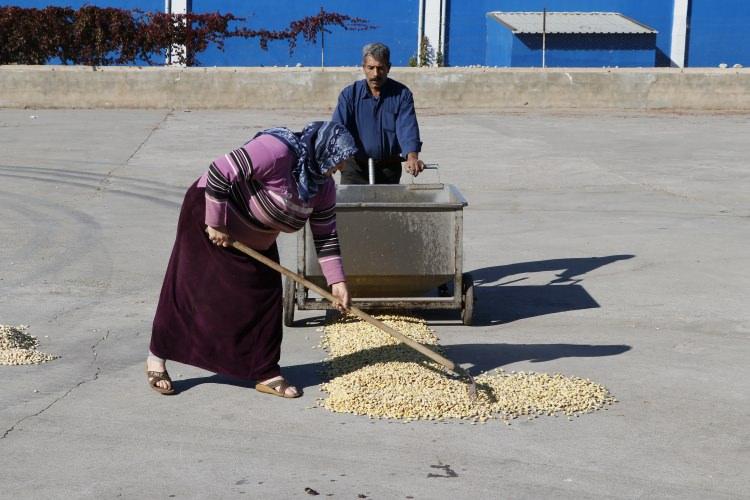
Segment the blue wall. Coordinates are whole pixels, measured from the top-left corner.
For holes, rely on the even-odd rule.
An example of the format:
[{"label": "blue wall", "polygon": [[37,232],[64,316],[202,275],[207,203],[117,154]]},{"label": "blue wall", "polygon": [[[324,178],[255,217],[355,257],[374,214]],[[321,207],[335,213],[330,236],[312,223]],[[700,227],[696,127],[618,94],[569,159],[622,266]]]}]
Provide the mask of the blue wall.
[{"label": "blue wall", "polygon": [[[364,1],[328,0],[316,2],[301,0],[256,0],[249,2],[245,0],[193,0],[193,12],[230,12],[236,16],[246,18],[244,24],[253,29],[264,28],[274,30],[286,29],[291,21],[317,14],[322,6],[328,11],[366,19],[370,25],[375,25],[376,29],[365,31],[346,31],[337,27],[331,27],[332,34],[325,34],[325,66],[356,66],[361,64],[361,47],[367,43],[380,40],[391,48],[392,65],[405,66],[411,56],[416,55],[418,23],[418,2],[414,0],[381,0],[375,4]],[[290,57],[287,43],[283,41],[270,42],[268,51],[260,50],[258,40],[232,40],[226,44],[224,53],[212,48],[198,56],[203,65],[257,66],[290,65],[319,66],[321,59],[320,39],[313,45],[300,38],[294,52]]]},{"label": "blue wall", "polygon": [[687,56],[688,66],[698,67],[703,66],[715,67],[722,63],[730,65],[739,64],[750,67],[750,2],[746,0],[691,0],[691,6]]},{"label": "blue wall", "polygon": [[[607,35],[603,34],[579,35],[547,35],[546,46],[546,67],[653,67],[655,55],[655,35],[644,34],[636,35]],[[511,63],[511,67],[541,67],[542,51],[542,35],[514,35]]]},{"label": "blue wall", "polygon": [[[313,3],[302,0],[193,0],[194,12],[228,12],[247,19],[246,24],[253,28],[284,29],[290,22],[318,12],[322,5],[326,10],[364,18],[377,28],[371,31],[349,32],[333,27],[333,33],[326,37],[325,65],[359,65],[361,45],[373,41],[383,41],[391,47],[394,65],[406,65],[410,57],[416,54],[419,0],[382,0],[378,3],[362,0],[323,0]],[[490,11],[540,11],[545,8],[550,11],[609,11],[620,12],[657,30],[655,59],[657,66],[669,66],[673,4],[672,0],[446,0],[447,4],[446,43],[445,58],[447,65],[458,66],[485,64],[502,66],[509,65],[499,54],[488,54],[486,49],[489,38],[499,45],[511,43],[498,32],[488,32],[485,14]],[[687,66],[716,66],[720,63],[750,65],[750,0],[691,0],[687,55]],[[267,52],[261,50],[257,40],[228,42],[224,53],[213,48],[197,56],[203,65],[301,65],[317,67],[320,63],[320,40],[315,46],[301,40],[291,57],[286,42],[271,42]],[[146,11],[161,11],[164,7],[164,0],[107,0],[103,1],[69,0],[17,0],[3,4],[41,8],[50,5],[79,7],[85,4],[103,7],[137,8]],[[516,42],[514,48],[519,59],[524,49]]]},{"label": "blue wall", "polygon": [[[511,58],[513,50],[513,35],[511,31],[487,15],[486,20],[486,28],[487,32],[486,43],[487,50],[486,51],[484,64],[488,66],[507,67],[512,67],[512,62]],[[492,46],[492,50],[488,49]]]},{"label": "blue wall", "polygon": [[447,44],[445,57],[448,65],[461,66],[480,64],[486,60],[485,48],[487,36],[485,14],[490,11],[541,11],[545,8],[549,11],[574,11],[619,12],[651,27],[659,32],[656,38],[656,64],[660,66],[669,66],[668,55],[670,51],[673,10],[673,0],[479,0],[463,1],[455,0],[448,3]]}]

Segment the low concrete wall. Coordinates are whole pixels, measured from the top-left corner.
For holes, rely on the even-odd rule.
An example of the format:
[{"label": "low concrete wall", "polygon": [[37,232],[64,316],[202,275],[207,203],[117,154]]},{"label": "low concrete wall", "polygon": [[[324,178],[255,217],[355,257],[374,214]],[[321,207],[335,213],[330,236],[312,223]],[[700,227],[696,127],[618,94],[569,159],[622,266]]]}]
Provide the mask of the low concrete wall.
[{"label": "low concrete wall", "polygon": [[[260,109],[287,108],[316,109],[334,107],[339,90],[362,75],[359,68],[172,68],[38,66],[10,66],[0,66],[0,107],[67,108],[178,108],[203,109],[253,108]],[[597,109],[750,111],[750,69],[505,69],[483,68],[395,68],[390,75],[412,88],[418,108],[451,111],[469,110],[538,109]]]}]

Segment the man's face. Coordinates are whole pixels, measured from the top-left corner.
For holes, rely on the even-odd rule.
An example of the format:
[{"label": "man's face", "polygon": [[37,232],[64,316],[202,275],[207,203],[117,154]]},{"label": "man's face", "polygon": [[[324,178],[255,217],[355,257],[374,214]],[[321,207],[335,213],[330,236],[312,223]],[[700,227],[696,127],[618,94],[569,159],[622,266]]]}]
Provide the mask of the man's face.
[{"label": "man's face", "polygon": [[374,58],[370,55],[367,55],[363,64],[363,70],[369,85],[377,88],[381,87],[386,81],[390,66],[385,63]]}]

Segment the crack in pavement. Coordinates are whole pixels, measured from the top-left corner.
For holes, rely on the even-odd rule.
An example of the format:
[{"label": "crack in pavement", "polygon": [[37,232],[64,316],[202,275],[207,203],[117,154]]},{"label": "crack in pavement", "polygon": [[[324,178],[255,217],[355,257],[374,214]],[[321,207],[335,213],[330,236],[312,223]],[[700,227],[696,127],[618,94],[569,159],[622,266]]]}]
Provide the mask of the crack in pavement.
[{"label": "crack in pavement", "polygon": [[[82,380],[69,389],[61,396],[57,398],[45,407],[33,414],[25,416],[16,422],[0,436],[0,440],[4,439],[20,425],[23,421],[39,416],[45,412],[60,401],[64,399],[76,389],[86,383],[97,380],[101,372],[101,367],[97,365],[93,378],[86,380]],[[110,334],[108,329],[106,334],[91,346],[93,356],[92,365],[96,360],[98,355],[96,349],[101,342],[106,341]]]},{"label": "crack in pavement", "polygon": [[[155,126],[151,130],[146,137],[137,147],[124,163],[126,166],[130,161],[142,148],[150,139],[153,134],[164,124],[169,117],[173,116],[174,110],[170,109]],[[118,165],[115,169],[120,167]],[[113,172],[111,172],[107,175],[109,175]]]},{"label": "crack in pavement", "polygon": [[160,129],[167,119],[173,115],[173,110],[170,109],[154,127],[152,128],[144,139],[127,158],[124,163],[116,165],[104,175],[104,177],[100,182],[97,191],[105,190],[110,183],[110,179],[115,171],[123,167],[128,165],[131,160],[143,147],[150,139],[156,131]]}]

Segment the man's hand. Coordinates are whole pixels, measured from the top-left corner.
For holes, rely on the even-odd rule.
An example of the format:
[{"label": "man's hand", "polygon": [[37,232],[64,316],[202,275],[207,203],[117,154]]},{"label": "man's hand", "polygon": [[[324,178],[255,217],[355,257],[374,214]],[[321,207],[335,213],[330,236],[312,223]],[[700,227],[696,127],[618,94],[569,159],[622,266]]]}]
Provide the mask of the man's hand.
[{"label": "man's hand", "polygon": [[406,165],[405,167],[407,172],[416,177],[423,171],[425,167],[424,162],[418,159],[418,153],[414,152],[410,152],[407,156]]},{"label": "man's hand", "polygon": [[345,313],[348,309],[351,304],[351,300],[346,283],[347,282],[340,282],[332,285],[332,293],[337,300],[336,307],[340,312]]},{"label": "man's hand", "polygon": [[218,246],[227,247],[231,246],[232,240],[229,235],[226,227],[216,227],[216,228],[208,226],[206,230],[209,240],[214,244]]}]

